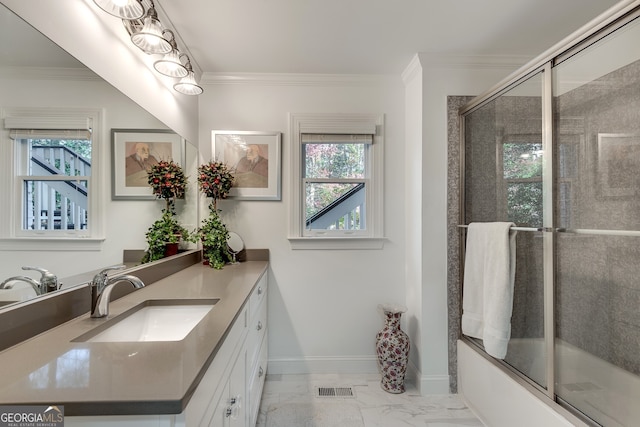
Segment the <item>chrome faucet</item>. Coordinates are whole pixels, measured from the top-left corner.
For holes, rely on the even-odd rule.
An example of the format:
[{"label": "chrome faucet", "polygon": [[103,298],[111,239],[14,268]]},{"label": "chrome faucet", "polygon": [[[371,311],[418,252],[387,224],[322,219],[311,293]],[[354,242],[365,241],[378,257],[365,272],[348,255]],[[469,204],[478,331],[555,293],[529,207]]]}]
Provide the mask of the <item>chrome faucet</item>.
[{"label": "chrome faucet", "polygon": [[46,269],[35,267],[23,266],[22,270],[33,270],[41,273],[40,282],[28,276],[15,276],[7,279],[0,283],[0,289],[11,289],[14,285],[9,282],[22,281],[31,285],[36,293],[36,295],[42,295],[55,290],[59,289],[57,277]]},{"label": "chrome faucet", "polygon": [[107,274],[108,271],[124,269],[125,265],[120,265],[106,268],[95,275],[90,285],[91,293],[91,317],[95,318],[99,318],[108,316],[108,307],[110,300],[110,296],[113,288],[116,284],[127,280],[134,288],[139,289],[145,286],[143,282],[138,277],[131,275],[119,275],[108,277]]}]

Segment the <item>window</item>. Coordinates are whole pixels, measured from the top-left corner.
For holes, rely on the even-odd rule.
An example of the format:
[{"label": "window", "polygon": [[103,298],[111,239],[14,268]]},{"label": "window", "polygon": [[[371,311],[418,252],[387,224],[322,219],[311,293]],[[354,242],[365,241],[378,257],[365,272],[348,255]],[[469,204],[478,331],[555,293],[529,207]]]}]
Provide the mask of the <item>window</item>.
[{"label": "window", "polygon": [[292,182],[292,209],[289,239],[294,249],[317,248],[382,248],[382,117],[369,115],[330,115],[291,115],[292,139],[292,166],[296,175]]},{"label": "window", "polygon": [[88,230],[88,217],[89,183],[91,179],[91,136],[88,131],[83,135],[79,132],[66,132],[68,136],[52,133],[35,137],[18,133],[12,136],[16,143],[18,158],[17,188],[20,188],[20,225],[17,234],[34,231],[39,232],[57,230]]},{"label": "window", "polygon": [[25,238],[55,240],[91,239],[99,236],[102,228],[96,220],[98,211],[97,187],[95,177],[97,173],[97,145],[100,111],[50,110],[40,110],[24,109],[5,111],[4,128],[5,128],[3,154],[10,154],[2,161],[9,186],[9,192],[13,197],[13,209],[0,230],[3,243],[10,239],[10,245],[15,247],[17,239]]},{"label": "window", "polygon": [[506,218],[519,226],[542,227],[543,221],[542,197],[543,193],[542,184],[542,161],[543,149],[539,136],[533,135],[530,142],[524,137],[506,142],[502,146],[503,153],[502,160],[506,194]]}]

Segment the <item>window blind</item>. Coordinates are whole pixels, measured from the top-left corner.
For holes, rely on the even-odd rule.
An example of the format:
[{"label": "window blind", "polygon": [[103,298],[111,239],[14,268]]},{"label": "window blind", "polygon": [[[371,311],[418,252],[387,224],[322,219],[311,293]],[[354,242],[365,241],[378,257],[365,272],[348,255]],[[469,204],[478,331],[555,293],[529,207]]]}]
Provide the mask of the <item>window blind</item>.
[{"label": "window blind", "polygon": [[304,144],[373,144],[373,135],[367,134],[321,134],[303,133],[301,136],[301,143]]},{"label": "window blind", "polygon": [[13,139],[72,139],[87,140],[91,139],[91,123],[89,118],[59,117],[8,117],[4,119],[4,128],[10,130],[10,137]]}]

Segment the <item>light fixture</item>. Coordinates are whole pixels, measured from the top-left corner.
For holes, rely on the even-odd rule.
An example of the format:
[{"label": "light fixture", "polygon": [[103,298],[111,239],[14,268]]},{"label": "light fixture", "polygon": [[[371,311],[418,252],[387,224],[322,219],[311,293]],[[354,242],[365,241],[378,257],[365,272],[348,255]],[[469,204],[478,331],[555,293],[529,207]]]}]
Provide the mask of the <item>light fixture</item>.
[{"label": "light fixture", "polygon": [[174,90],[187,95],[199,95],[204,92],[203,88],[197,84],[194,71],[188,55],[180,52],[177,45],[177,41],[174,32],[169,29],[164,29],[158,17],[153,0],[93,0],[98,7],[108,13],[122,19],[125,28],[128,33],[133,44],[147,54],[156,54],[163,55],[161,59],[155,60],[153,67],[159,73],[170,78],[180,78],[181,80],[173,85]]},{"label": "light fixture", "polygon": [[174,35],[170,30],[166,30],[166,32],[171,34],[172,37],[170,41],[172,48],[172,50],[154,63],[154,67],[159,73],[169,77],[178,78],[186,77],[189,73],[186,67],[181,63],[181,57],[186,56],[178,51]]},{"label": "light fixture", "polygon": [[197,84],[193,70],[190,61],[187,61],[185,66],[188,71],[188,75],[183,78],[177,83],[173,86],[175,90],[186,95],[199,95],[203,93],[203,88]]},{"label": "light fixture", "polygon": [[169,53],[172,49],[171,43],[164,38],[164,34],[161,23],[158,19],[157,13],[152,2],[151,6],[148,10],[143,22],[144,22],[143,26],[140,31],[134,32],[131,36],[132,42],[139,48],[146,53],[151,54],[164,54]]},{"label": "light fixture", "polygon": [[94,3],[104,11],[112,15],[126,20],[139,19],[144,16],[145,10],[141,0],[94,0]]}]

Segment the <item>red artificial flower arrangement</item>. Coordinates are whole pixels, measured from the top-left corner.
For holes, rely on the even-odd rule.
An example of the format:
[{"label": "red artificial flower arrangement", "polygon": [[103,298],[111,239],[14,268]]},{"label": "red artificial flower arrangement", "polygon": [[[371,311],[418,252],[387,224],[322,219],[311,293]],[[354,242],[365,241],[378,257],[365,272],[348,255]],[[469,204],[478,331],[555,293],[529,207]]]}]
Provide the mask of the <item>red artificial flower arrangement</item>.
[{"label": "red artificial flower arrangement", "polygon": [[187,179],[184,174],[182,168],[177,164],[172,161],[166,161],[162,160],[157,164],[152,166],[148,173],[148,182],[152,189],[155,196],[164,199],[180,199],[184,198],[187,184]]}]

